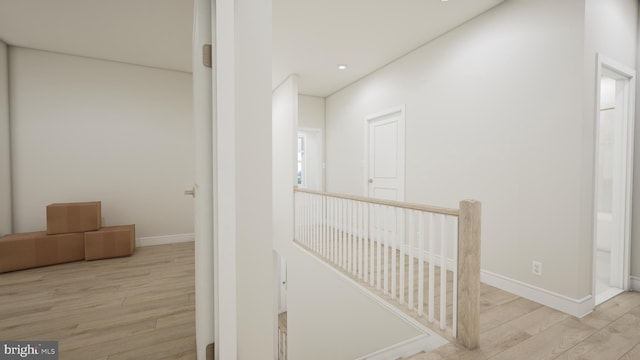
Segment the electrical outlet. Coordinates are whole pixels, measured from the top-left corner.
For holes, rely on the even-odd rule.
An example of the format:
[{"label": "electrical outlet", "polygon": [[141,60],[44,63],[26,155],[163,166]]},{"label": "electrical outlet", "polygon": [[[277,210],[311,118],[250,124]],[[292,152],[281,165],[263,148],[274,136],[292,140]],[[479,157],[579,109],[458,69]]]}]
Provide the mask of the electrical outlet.
[{"label": "electrical outlet", "polygon": [[542,266],[541,262],[537,261],[533,261],[532,266],[532,273],[535,275],[541,276],[542,274]]}]

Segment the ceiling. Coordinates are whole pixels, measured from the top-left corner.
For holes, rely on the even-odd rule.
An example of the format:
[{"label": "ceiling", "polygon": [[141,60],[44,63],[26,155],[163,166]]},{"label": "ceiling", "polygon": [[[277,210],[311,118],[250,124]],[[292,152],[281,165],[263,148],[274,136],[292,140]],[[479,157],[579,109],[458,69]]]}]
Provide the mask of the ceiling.
[{"label": "ceiling", "polygon": [[193,0],[0,0],[0,39],[12,45],[77,55],[183,71],[191,71],[191,48],[193,9]]},{"label": "ceiling", "polygon": [[[451,0],[444,2],[440,0],[273,0],[273,85],[277,85],[291,73],[299,74],[299,89],[301,93],[309,95],[326,96],[340,89],[502,2],[504,0]],[[337,70],[337,64],[348,64],[348,69],[341,71]]]},{"label": "ceiling", "polygon": [[[325,97],[498,4],[504,0],[347,0],[273,0],[273,87],[277,86],[290,74],[298,74],[300,93]],[[191,48],[193,0],[0,0],[0,39],[11,45],[189,72],[191,68]],[[347,64],[349,68],[341,71],[337,69],[337,64]]]}]

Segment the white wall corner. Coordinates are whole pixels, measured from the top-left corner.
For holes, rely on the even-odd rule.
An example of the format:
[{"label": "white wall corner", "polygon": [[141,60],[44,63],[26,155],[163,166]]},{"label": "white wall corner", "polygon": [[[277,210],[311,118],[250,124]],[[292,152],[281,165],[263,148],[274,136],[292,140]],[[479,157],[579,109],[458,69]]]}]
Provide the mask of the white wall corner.
[{"label": "white wall corner", "polygon": [[190,242],[194,241],[194,236],[193,232],[188,234],[181,234],[161,236],[136,238],[136,247],[140,247],[171,244],[179,243]]},{"label": "white wall corner", "polygon": [[593,311],[593,297],[590,295],[580,299],[575,299],[513,279],[482,269],[481,272],[481,282],[495,287],[552,308],[574,316],[580,318]]},{"label": "white wall corner", "polygon": [[634,291],[640,291],[640,277],[632,276],[630,278],[630,289]]}]

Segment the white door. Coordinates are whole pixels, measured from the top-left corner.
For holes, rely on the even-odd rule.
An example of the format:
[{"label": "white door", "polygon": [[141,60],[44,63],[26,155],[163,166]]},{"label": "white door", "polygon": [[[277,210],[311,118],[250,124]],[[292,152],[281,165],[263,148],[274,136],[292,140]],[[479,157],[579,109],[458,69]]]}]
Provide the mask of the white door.
[{"label": "white door", "polygon": [[404,106],[380,113],[371,115],[366,118],[367,124],[367,147],[366,151],[368,160],[366,184],[368,196],[380,199],[400,201],[404,201]]},{"label": "white door", "polygon": [[[369,197],[386,200],[404,201],[404,106],[371,115],[366,118],[366,147],[367,165],[366,192]],[[378,209],[382,213],[371,213],[369,223],[373,225],[369,231],[376,233],[380,231],[385,234],[383,239],[404,239],[403,235],[397,233],[403,230],[405,226],[397,226],[403,223],[398,213],[390,213],[388,209]]]}]

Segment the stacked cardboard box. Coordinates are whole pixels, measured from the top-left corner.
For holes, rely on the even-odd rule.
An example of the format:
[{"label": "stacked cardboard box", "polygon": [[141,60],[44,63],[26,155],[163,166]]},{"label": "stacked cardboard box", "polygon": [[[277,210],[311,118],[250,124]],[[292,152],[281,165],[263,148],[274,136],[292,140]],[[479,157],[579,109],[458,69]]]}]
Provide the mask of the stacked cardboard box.
[{"label": "stacked cardboard box", "polygon": [[101,259],[133,255],[135,248],[135,225],[130,225],[111,227],[102,227],[101,202],[64,203],[48,205],[46,209],[47,225],[47,232],[40,232],[8,235],[0,239],[0,273],[4,272],[75,261]]},{"label": "stacked cardboard box", "polygon": [[63,203],[51,204],[46,207],[47,227],[47,234],[56,234],[84,232],[97,230],[101,228],[101,202]]},{"label": "stacked cardboard box", "polygon": [[89,260],[128,256],[132,255],[135,249],[135,225],[127,225],[123,226],[104,227],[97,231],[84,233],[85,259]]},{"label": "stacked cardboard box", "polygon": [[84,252],[84,233],[77,233],[50,235],[44,232],[37,232],[8,235],[0,239],[0,273],[5,272],[36,267],[83,260],[85,255]]}]

